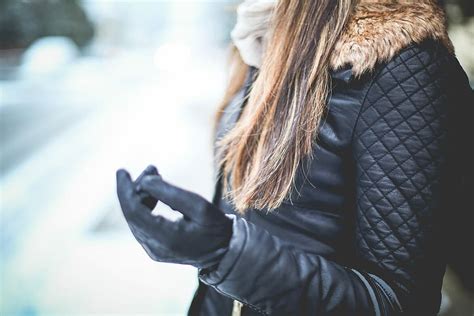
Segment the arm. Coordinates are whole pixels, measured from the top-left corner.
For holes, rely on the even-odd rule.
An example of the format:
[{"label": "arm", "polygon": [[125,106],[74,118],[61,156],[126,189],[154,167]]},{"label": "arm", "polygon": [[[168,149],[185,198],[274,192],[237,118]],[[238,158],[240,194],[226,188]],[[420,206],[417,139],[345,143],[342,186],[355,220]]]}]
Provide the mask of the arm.
[{"label": "arm", "polygon": [[439,228],[435,226],[439,203],[438,194],[440,175],[444,160],[445,124],[447,101],[443,88],[442,58],[418,46],[405,50],[380,70],[366,96],[354,131],[353,150],[357,171],[356,183],[357,193],[356,239],[357,267],[343,267],[316,254],[303,252],[295,248],[283,246],[279,239],[243,219],[234,219],[233,232],[228,250],[215,271],[200,270],[200,279],[220,292],[268,314],[315,315],[319,314],[346,315],[397,314],[399,310],[399,301],[406,312],[420,311],[424,314],[434,314],[438,311],[441,282],[444,271],[443,261],[436,249]]},{"label": "arm", "polygon": [[200,279],[206,284],[212,286],[222,294],[242,302],[256,310],[269,315],[316,315],[320,314],[347,315],[374,315],[371,299],[376,293],[369,293],[364,284],[365,278],[350,268],[341,266],[325,259],[321,256],[301,251],[295,248],[283,246],[279,239],[242,218],[234,218],[233,233],[228,250],[216,269],[211,271],[200,270]]}]

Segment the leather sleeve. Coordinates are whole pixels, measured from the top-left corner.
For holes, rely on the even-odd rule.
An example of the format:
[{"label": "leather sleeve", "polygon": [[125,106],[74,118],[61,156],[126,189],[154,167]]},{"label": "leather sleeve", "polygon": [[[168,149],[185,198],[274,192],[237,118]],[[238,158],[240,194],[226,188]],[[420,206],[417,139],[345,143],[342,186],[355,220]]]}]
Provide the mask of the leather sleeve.
[{"label": "leather sleeve", "polygon": [[[448,70],[453,68],[453,59],[442,46],[432,42],[407,48],[383,68],[373,82],[362,108],[353,136],[354,156],[356,164],[357,197],[356,248],[359,265],[379,276],[388,283],[396,294],[405,312],[427,315],[437,315],[445,266],[442,218],[449,209],[443,208],[444,196],[449,190],[444,174],[448,172],[448,131],[453,130],[449,128],[448,112],[461,105],[450,101],[449,87],[463,83],[449,82]],[[455,142],[454,136],[449,142]]]},{"label": "leather sleeve", "polygon": [[229,297],[239,301],[263,314],[272,315],[372,315],[371,299],[361,278],[351,269],[334,263],[318,255],[301,251],[296,248],[283,245],[280,239],[269,233],[265,230],[242,218],[234,217],[233,234],[228,250],[216,270],[209,271],[199,270],[199,276],[202,282],[213,287],[219,292]]},{"label": "leather sleeve", "polygon": [[403,310],[414,310],[412,302],[418,300],[419,310],[435,314],[439,306],[439,298],[444,266],[436,250],[438,228],[435,223],[439,205],[438,195],[441,170],[445,159],[443,147],[446,139],[445,123],[447,100],[443,87],[442,59],[435,54],[435,50],[415,46],[405,50],[381,68],[374,77],[363,102],[353,135],[353,157],[356,168],[356,220],[355,227],[356,263],[350,267],[343,266],[314,253],[304,252],[296,248],[283,245],[280,239],[261,228],[241,218],[234,217],[233,234],[228,251],[216,270],[199,272],[201,281],[227,296],[242,302],[263,313],[274,315],[394,315]]}]

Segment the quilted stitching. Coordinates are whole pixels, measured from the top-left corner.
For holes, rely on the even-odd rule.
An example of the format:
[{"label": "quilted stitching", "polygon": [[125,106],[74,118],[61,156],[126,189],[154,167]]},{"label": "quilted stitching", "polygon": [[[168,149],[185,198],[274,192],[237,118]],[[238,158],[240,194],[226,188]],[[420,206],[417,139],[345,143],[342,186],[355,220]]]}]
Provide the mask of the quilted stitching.
[{"label": "quilted stitching", "polygon": [[416,276],[426,255],[426,247],[433,236],[429,233],[433,230],[432,218],[438,202],[437,191],[439,185],[440,169],[444,161],[443,148],[446,138],[446,96],[444,92],[442,66],[446,60],[419,46],[414,46],[405,50],[386,65],[375,78],[362,107],[354,133],[354,153],[357,166],[357,214],[356,241],[359,257],[377,266],[380,270],[388,271],[395,282],[409,288],[415,283]]}]

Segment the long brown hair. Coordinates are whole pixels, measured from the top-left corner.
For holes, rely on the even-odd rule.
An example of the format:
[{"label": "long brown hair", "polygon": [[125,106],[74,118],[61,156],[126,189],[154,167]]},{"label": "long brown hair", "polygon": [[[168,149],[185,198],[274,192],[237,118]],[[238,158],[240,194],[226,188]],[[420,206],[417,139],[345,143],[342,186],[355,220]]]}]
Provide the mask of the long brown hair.
[{"label": "long brown hair", "polygon": [[[356,0],[280,0],[275,10],[271,27],[272,31],[258,76],[252,86],[247,104],[235,126],[218,142],[220,162],[222,169],[225,196],[235,204],[237,210],[242,213],[249,208],[272,210],[276,208],[290,195],[298,167],[305,155],[311,157],[313,144],[317,137],[317,131],[324,113],[330,88],[329,65],[330,55],[353,10]],[[233,73],[225,97],[216,115],[217,122],[229,101],[242,85],[247,68],[235,51]]]}]

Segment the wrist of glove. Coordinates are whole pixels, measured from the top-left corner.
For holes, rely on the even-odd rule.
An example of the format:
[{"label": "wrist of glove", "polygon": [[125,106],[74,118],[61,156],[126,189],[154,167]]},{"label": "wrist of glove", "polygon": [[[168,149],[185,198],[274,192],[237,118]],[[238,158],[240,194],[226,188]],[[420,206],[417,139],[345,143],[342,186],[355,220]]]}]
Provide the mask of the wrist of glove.
[{"label": "wrist of glove", "polygon": [[[152,259],[161,262],[192,265],[200,269],[212,269],[220,260],[227,250],[232,233],[232,220],[216,207],[198,194],[182,189],[163,180],[155,167],[150,166],[133,182],[129,173],[122,169],[117,171],[117,193],[121,208],[130,229],[137,240]],[[172,209],[181,213],[182,217],[176,220],[171,220],[159,215],[153,215],[152,212],[159,201],[167,205]]]}]

